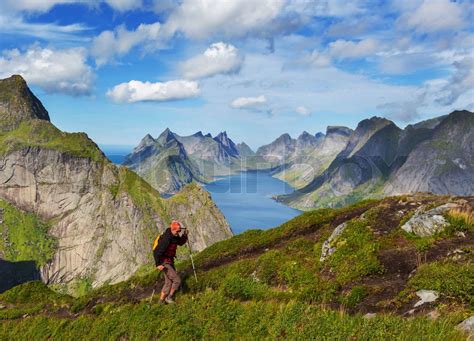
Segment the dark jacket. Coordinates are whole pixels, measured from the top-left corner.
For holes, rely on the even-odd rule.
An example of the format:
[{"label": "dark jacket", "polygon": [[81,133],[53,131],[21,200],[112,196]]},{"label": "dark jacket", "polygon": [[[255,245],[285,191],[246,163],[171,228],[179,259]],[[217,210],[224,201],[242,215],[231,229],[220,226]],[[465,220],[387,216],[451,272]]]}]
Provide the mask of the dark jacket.
[{"label": "dark jacket", "polygon": [[176,255],[177,246],[180,245],[180,246],[184,245],[187,241],[187,235],[179,236],[175,236],[171,233],[171,229],[167,228],[163,234],[161,235],[157,246],[153,254],[154,256],[156,266],[162,265],[164,263],[174,264],[174,259]]}]

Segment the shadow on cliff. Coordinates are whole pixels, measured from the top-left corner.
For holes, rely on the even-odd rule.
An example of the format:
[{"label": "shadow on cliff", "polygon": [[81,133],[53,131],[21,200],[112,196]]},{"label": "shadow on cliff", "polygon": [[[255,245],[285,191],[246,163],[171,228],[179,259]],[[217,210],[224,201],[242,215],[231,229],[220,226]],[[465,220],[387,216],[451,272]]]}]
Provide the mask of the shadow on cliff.
[{"label": "shadow on cliff", "polygon": [[29,281],[36,280],[40,280],[40,273],[38,269],[35,261],[26,261],[12,262],[0,259],[0,293],[1,293],[15,286]]}]

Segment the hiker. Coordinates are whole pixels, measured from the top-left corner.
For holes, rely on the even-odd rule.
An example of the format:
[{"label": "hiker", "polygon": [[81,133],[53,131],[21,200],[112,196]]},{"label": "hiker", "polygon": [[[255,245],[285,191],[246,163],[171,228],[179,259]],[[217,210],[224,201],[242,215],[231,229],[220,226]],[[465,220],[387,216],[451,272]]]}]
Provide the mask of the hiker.
[{"label": "hiker", "polygon": [[[181,284],[181,280],[174,266],[174,259],[176,255],[177,247],[186,244],[188,237],[188,233],[187,229],[183,229],[179,222],[173,220],[171,224],[160,237],[156,248],[153,253],[157,269],[164,272],[165,283],[162,289],[160,299],[160,304],[165,302],[169,304],[175,303],[173,296],[174,294]],[[182,230],[185,230],[182,236],[179,235]]]}]

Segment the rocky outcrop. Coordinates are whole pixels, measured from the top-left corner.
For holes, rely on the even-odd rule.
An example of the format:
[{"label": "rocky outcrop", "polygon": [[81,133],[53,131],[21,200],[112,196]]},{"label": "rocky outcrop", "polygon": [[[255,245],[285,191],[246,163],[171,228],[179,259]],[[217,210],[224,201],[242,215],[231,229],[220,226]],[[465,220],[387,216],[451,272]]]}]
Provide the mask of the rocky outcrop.
[{"label": "rocky outcrop", "polygon": [[431,303],[436,301],[439,297],[439,293],[433,290],[420,290],[415,293],[419,297],[419,301],[415,302],[414,308],[416,308],[427,303]]},{"label": "rocky outcrop", "polygon": [[443,231],[449,224],[443,215],[450,210],[459,208],[459,205],[452,203],[448,203],[432,209],[426,210],[426,208],[422,206],[417,209],[414,214],[401,228],[408,233],[412,233],[420,237],[427,237],[432,236]]},{"label": "rocky outcrop", "polygon": [[329,238],[323,243],[321,253],[320,262],[324,262],[325,261],[327,257],[331,256],[336,250],[336,245],[334,245],[337,239],[343,232],[347,226],[347,225],[346,221],[336,227]]},{"label": "rocky outcrop", "polygon": [[39,119],[49,121],[50,119],[47,111],[35,95],[31,92],[23,78],[18,75],[14,75],[6,79],[0,80],[0,132],[12,129],[18,126],[23,121],[33,119]]},{"label": "rocky outcrop", "polygon": [[471,316],[456,326],[456,329],[460,330],[466,333],[469,337],[468,341],[469,340],[474,339],[474,316]]}]

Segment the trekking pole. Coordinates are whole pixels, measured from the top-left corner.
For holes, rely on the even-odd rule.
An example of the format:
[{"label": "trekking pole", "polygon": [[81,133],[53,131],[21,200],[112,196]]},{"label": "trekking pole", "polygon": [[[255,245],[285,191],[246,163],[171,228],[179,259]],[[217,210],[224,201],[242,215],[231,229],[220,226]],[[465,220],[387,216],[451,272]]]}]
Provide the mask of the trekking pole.
[{"label": "trekking pole", "polygon": [[[191,247],[189,240],[189,238],[188,237],[187,242],[188,248],[192,264],[192,266],[196,283],[198,282],[193,258]],[[187,231],[189,231],[188,228]]]},{"label": "trekking pole", "polygon": [[193,257],[190,244],[189,239],[188,239],[187,243],[188,245],[190,256],[192,264],[192,266],[196,283],[198,282],[197,277],[197,276],[194,263]]}]

